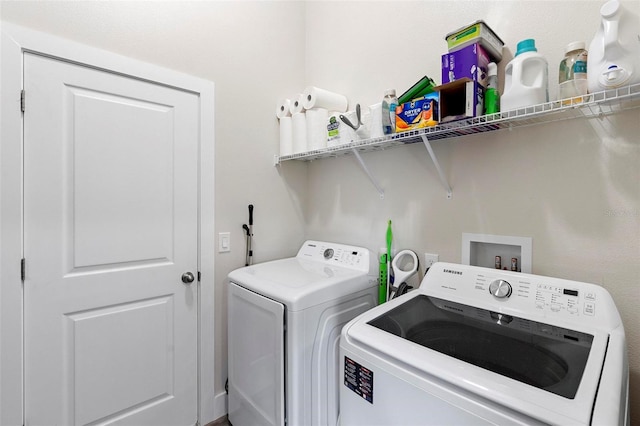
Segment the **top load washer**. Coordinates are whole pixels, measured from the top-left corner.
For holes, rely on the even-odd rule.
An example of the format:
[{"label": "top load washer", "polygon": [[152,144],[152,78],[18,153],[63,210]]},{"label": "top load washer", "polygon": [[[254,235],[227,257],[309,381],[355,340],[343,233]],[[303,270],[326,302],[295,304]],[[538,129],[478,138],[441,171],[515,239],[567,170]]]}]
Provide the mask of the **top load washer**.
[{"label": "top load washer", "polygon": [[362,314],[344,327],[340,347],[341,373],[344,385],[340,387],[341,425],[483,425],[490,424],[629,425],[628,400],[628,363],[624,330],[619,314],[609,293],[599,286],[573,281],[464,265],[438,263],[432,266],[417,290]]},{"label": "top load washer", "polygon": [[377,283],[376,263],[366,248],[316,241],[306,241],[295,257],[257,264],[232,271],[229,276],[228,321],[229,393],[229,420],[234,426],[257,425],[287,425],[294,426],[323,425],[336,425],[338,416],[339,384],[338,344],[342,327],[351,319],[376,305]]}]

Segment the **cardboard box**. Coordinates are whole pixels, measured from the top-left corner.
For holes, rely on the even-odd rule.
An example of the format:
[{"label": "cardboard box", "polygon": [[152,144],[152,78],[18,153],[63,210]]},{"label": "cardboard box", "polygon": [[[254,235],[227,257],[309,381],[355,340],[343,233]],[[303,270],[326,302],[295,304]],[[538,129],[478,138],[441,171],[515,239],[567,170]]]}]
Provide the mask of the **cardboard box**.
[{"label": "cardboard box", "polygon": [[396,133],[427,127],[438,125],[438,93],[434,92],[426,95],[422,98],[407,102],[396,107]]},{"label": "cardboard box", "polygon": [[479,82],[485,88],[488,81],[488,66],[490,59],[485,49],[478,43],[474,43],[459,50],[442,55],[442,84],[444,84],[466,78]]},{"label": "cardboard box", "polygon": [[458,29],[446,35],[445,39],[447,42],[449,52],[457,51],[473,43],[480,43],[496,64],[501,61],[504,43],[490,27],[482,20],[478,20],[468,25]]},{"label": "cardboard box", "polygon": [[464,78],[459,80],[436,87],[435,89],[439,94],[439,122],[443,123],[462,119],[475,117],[483,115],[484,97],[484,89],[479,83],[468,78]]}]

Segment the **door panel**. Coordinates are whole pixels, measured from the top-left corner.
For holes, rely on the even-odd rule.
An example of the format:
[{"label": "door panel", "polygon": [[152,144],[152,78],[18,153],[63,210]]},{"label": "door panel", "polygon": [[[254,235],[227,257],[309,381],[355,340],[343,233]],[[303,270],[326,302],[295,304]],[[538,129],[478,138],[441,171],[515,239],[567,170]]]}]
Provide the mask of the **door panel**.
[{"label": "door panel", "polygon": [[28,101],[24,119],[24,207],[25,215],[24,248],[28,268],[24,286],[25,336],[25,418],[28,424],[80,424],[183,425],[197,423],[197,283],[183,284],[180,276],[187,271],[197,273],[198,99],[195,94],[132,78],[32,54],[24,54],[24,83]]},{"label": "door panel", "polygon": [[[73,196],[66,221],[73,226],[73,239],[68,249],[72,250],[69,259],[73,261],[73,269],[119,264],[132,261],[143,262],[172,259],[173,215],[172,202],[174,198],[172,183],[174,179],[173,161],[175,124],[172,109],[168,106],[75,88],[67,88],[69,110],[67,127],[73,129],[74,139],[67,141],[75,144],[68,149],[73,156],[66,172],[75,177],[66,192]],[[153,161],[144,161],[153,152]],[[145,165],[144,173],[140,173],[140,165]]]},{"label": "door panel", "polygon": [[[173,350],[167,350],[175,345],[172,326],[173,307],[173,297],[161,297],[150,300],[123,304],[118,306],[102,307],[87,311],[66,314],[66,348],[68,368],[74,370],[74,383],[67,383],[67,394],[76,393],[76,423],[87,424],[97,419],[101,419],[119,411],[124,407],[140,409],[172,397],[174,393],[173,360]],[[136,343],[144,335],[144,345]],[[121,383],[130,383],[125,389]],[[103,336],[111,336],[107,341]],[[95,405],[96,400],[103,402]]]}]

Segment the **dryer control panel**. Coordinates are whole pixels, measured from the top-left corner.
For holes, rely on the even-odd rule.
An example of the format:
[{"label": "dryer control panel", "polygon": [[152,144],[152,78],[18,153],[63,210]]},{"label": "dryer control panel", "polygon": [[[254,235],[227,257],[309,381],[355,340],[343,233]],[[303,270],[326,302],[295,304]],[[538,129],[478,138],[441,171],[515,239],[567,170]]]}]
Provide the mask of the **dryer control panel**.
[{"label": "dryer control panel", "polygon": [[315,241],[306,241],[300,249],[296,257],[305,259],[348,268],[366,272],[369,272],[372,266],[370,251],[365,248],[334,243]]}]

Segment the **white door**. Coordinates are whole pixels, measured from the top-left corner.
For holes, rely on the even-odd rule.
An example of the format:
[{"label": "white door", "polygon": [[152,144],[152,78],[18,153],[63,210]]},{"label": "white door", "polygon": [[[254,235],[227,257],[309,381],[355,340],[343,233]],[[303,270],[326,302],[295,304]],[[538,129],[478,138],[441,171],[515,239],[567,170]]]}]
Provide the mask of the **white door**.
[{"label": "white door", "polygon": [[281,426],[285,424],[285,394],[284,305],[268,298],[240,287],[234,283],[230,283],[228,305],[229,387],[229,419],[232,424],[242,426],[248,425]]},{"label": "white door", "polygon": [[191,425],[197,422],[197,282],[183,284],[182,275],[189,272],[197,276],[198,95],[157,84],[32,54],[24,54],[26,109],[24,117],[24,248],[27,276],[24,283],[25,424],[73,425],[118,423],[128,425]]}]

